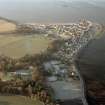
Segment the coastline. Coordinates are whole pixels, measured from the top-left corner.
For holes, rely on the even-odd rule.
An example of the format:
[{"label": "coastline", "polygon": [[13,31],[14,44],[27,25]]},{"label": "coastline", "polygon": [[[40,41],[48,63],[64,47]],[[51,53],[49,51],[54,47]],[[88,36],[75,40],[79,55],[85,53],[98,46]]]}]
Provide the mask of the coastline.
[{"label": "coastline", "polygon": [[6,18],[0,16],[0,20],[2,20],[13,23],[14,24],[18,24],[18,22],[10,19]]}]

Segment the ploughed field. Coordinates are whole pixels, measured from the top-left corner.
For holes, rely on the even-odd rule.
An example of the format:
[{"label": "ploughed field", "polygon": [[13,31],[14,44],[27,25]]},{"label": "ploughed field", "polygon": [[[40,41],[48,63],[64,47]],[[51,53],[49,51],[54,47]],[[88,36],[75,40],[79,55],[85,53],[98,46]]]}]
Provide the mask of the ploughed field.
[{"label": "ploughed field", "polygon": [[20,96],[0,96],[0,105],[43,105],[41,102],[30,99]]},{"label": "ploughed field", "polygon": [[46,38],[42,36],[34,35],[29,36],[17,35],[13,36],[15,35],[5,35],[7,36],[3,35],[0,35],[0,55],[4,55],[14,58],[19,58],[25,56],[27,54],[37,54],[42,52],[46,50],[51,43],[53,41],[49,38]]},{"label": "ploughed field", "polygon": [[15,24],[4,19],[0,19],[0,33],[9,32],[17,30],[16,29],[16,24]]}]

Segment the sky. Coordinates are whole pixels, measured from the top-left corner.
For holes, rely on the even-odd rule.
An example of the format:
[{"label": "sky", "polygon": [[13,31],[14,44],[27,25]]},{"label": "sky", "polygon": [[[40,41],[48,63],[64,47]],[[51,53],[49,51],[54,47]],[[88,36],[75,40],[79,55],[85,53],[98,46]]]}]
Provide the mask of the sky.
[{"label": "sky", "polygon": [[105,1],[105,0],[0,0],[0,2],[7,2],[11,1],[16,2],[47,2],[45,1],[52,2],[61,2],[59,1],[68,2],[79,1],[92,2],[100,2]]},{"label": "sky", "polygon": [[0,0],[1,1],[42,1],[40,2],[45,1],[105,1],[105,0]]}]

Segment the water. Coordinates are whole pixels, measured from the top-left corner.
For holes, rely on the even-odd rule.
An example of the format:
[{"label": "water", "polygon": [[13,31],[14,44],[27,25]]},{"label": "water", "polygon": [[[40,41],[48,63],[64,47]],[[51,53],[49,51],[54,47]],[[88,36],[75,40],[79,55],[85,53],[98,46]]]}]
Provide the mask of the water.
[{"label": "water", "polygon": [[86,18],[86,19],[101,23],[105,23],[105,0],[0,0],[0,16],[4,17],[24,23],[25,22],[45,23],[60,23],[77,21],[82,18]]}]

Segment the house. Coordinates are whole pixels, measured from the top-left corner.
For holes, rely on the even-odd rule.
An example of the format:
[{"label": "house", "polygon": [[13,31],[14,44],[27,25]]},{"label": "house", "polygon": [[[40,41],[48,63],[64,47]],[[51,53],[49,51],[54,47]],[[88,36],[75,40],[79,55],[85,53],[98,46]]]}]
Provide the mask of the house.
[{"label": "house", "polygon": [[19,78],[25,80],[31,80],[32,78],[32,71],[30,70],[19,70],[12,72],[8,72],[8,76],[16,78]]},{"label": "house", "polygon": [[68,68],[64,63],[63,65],[60,61],[52,60],[53,61],[46,62],[43,64],[44,68],[45,71],[50,72],[52,76],[58,76],[58,75],[63,78],[67,77],[68,73]]}]

